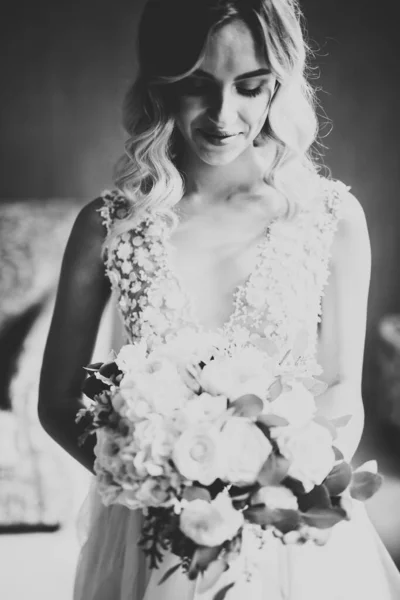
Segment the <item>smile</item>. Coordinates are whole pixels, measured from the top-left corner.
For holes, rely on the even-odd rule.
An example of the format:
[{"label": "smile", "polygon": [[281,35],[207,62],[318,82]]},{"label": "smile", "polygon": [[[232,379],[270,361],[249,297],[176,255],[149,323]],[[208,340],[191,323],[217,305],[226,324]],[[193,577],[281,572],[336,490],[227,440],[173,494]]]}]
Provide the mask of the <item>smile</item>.
[{"label": "smile", "polygon": [[236,138],[240,134],[236,133],[214,132],[210,132],[205,130],[199,129],[199,132],[204,139],[208,142],[214,145],[225,145],[229,143]]}]

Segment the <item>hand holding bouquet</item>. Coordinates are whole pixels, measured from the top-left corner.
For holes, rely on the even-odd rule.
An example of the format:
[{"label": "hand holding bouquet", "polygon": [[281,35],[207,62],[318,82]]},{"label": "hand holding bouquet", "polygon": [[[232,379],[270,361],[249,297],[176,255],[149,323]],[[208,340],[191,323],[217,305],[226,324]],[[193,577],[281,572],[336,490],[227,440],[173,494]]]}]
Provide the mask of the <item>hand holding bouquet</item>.
[{"label": "hand holding bouquet", "polygon": [[[192,580],[200,573],[213,573],[203,588],[216,582],[215,570],[210,569],[218,558],[221,573],[239,552],[244,528],[249,527],[270,531],[285,543],[326,542],[331,528],[341,521],[351,519],[351,499],[364,500],[376,493],[382,479],[372,464],[354,471],[334,444],[337,427],[346,425],[347,419],[331,422],[317,417],[315,396],[326,389],[326,385],[311,377],[291,353],[281,357],[271,343],[262,348],[250,343],[231,348],[220,336],[185,330],[150,352],[144,342],[127,345],[107,363],[89,366],[84,392],[93,402],[77,416],[86,421],[85,435],[97,433],[95,469],[100,493],[105,504],[119,503],[131,509],[142,509],[145,516],[140,545],[154,568],[158,567],[166,550],[179,556],[179,562],[163,579],[181,566]],[[217,592],[222,600],[228,589]]]}]

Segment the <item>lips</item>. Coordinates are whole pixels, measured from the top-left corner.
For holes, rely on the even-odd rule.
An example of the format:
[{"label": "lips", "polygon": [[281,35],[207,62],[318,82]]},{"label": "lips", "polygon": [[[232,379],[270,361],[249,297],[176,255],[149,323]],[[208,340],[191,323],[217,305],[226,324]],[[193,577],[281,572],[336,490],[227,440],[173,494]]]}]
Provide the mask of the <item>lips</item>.
[{"label": "lips", "polygon": [[221,139],[225,139],[237,135],[236,133],[224,132],[213,130],[207,130],[201,129],[203,130],[199,130],[205,135],[214,138]]}]

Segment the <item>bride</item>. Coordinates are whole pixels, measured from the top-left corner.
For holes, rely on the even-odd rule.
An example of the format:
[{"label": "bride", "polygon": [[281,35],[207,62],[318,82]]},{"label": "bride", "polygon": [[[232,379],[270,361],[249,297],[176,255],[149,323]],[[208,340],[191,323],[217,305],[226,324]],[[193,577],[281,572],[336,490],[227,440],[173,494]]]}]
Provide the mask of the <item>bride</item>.
[{"label": "bride", "polygon": [[[146,339],[151,348],[186,325],[205,331],[219,330],[235,339],[238,324],[288,350],[300,333],[305,342],[307,362],[329,386],[318,399],[318,411],[329,418],[352,414],[337,443],[349,460],[359,444],[363,425],[361,380],[370,271],[370,244],[363,208],[344,184],[321,176],[309,150],[317,135],[314,93],[305,76],[307,52],[301,25],[302,16],[296,0],[150,0],[146,5],[139,28],[139,72],[125,105],[126,151],[116,168],[116,188],[85,206],[78,215],[65,252],[55,309],[45,352],[40,384],[39,415],[44,429],[87,469],[94,472],[94,438],[79,446],[77,440],[81,431],[74,418],[82,404],[80,391],[92,353],[102,312],[111,295],[119,308],[127,341]],[[283,545],[275,537],[252,557],[258,574],[249,581],[241,577],[239,567],[230,568],[222,577],[237,583],[226,595],[227,600],[247,597],[262,600],[393,600],[400,597],[400,576],[361,506],[355,506],[353,520],[336,525],[326,545]],[[76,574],[74,600],[166,600],[213,599],[216,590],[202,591],[180,571],[159,586],[162,575],[174,562],[174,556],[167,555],[159,571],[150,571],[137,546],[142,514],[118,505],[106,507],[100,502],[95,479],[87,503],[87,535]]]}]

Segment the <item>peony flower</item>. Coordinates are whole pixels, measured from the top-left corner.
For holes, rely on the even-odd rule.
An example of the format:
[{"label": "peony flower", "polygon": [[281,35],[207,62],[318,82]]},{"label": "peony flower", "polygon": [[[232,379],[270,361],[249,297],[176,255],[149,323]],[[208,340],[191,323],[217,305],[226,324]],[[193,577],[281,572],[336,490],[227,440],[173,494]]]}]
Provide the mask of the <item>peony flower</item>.
[{"label": "peony flower", "polygon": [[136,493],[136,499],[144,506],[152,506],[154,507],[164,505],[169,499],[170,494],[168,490],[169,486],[167,479],[157,478],[147,478],[140,486],[140,487]]},{"label": "peony flower", "polygon": [[[130,375],[127,375],[121,380],[119,393],[126,406],[122,409],[124,414],[130,421],[134,423],[139,420],[141,420],[149,415],[151,411],[151,406],[149,402],[138,387],[135,378]],[[120,405],[120,402],[117,397],[116,402],[116,406]]]},{"label": "peony flower", "polygon": [[283,486],[266,486],[259,489],[253,496],[251,500],[252,504],[265,504],[267,508],[274,510],[279,509],[298,510],[298,504],[297,499],[291,490]]},{"label": "peony flower", "polygon": [[206,421],[214,421],[223,415],[227,408],[227,398],[224,396],[212,396],[207,393],[202,393],[187,402],[186,406],[180,411],[180,416],[184,422],[188,425]]},{"label": "peony flower", "polygon": [[167,358],[176,364],[183,366],[188,365],[192,366],[202,362],[208,363],[213,355],[219,352],[219,348],[223,348],[226,342],[219,334],[212,332],[199,332],[190,327],[186,327],[173,334],[166,344],[159,345],[152,353],[156,358],[162,357]]},{"label": "peony flower", "polygon": [[291,463],[288,471],[288,475],[301,482],[306,492],[311,491],[315,485],[320,485],[331,470],[335,462],[335,456],[332,447],[332,436],[326,428],[312,421],[311,422],[299,428],[289,427],[279,427],[271,429],[271,434],[275,439],[278,445],[280,451]]},{"label": "peony flower", "polygon": [[266,398],[267,392],[276,375],[268,368],[265,355],[254,348],[245,348],[232,357],[228,356],[224,356],[218,357],[206,365],[202,370],[200,382],[204,390],[213,395],[224,395],[232,400],[246,394],[255,394],[262,398]]},{"label": "peony flower", "polygon": [[211,485],[217,478],[221,478],[225,475],[226,463],[226,458],[220,432],[215,426],[207,424],[199,424],[188,428],[184,431],[175,444],[173,452],[173,460],[178,471],[186,478],[192,481],[198,481],[204,485]]},{"label": "peony flower", "polygon": [[227,468],[224,480],[235,485],[245,485],[254,483],[262,467],[272,451],[272,446],[268,439],[255,424],[241,417],[233,417],[226,422],[222,431],[222,441],[225,452],[227,456]]},{"label": "peony flower", "polygon": [[194,500],[188,503],[181,513],[180,518],[180,529],[185,535],[199,545],[212,547],[217,546],[234,537],[244,522],[243,513],[234,509],[231,499],[227,493],[221,492],[213,501],[209,502],[199,499]]},{"label": "peony flower", "polygon": [[184,406],[187,400],[192,394],[191,390],[184,384],[174,364],[165,359],[148,361],[147,367],[147,371],[125,376],[121,382],[120,387],[120,391],[127,403],[127,416],[134,420],[143,418],[154,412],[164,415],[169,415],[175,410]]},{"label": "peony flower", "polygon": [[312,419],[316,411],[316,406],[313,394],[300,383],[295,381],[290,384],[291,388],[289,391],[283,392],[273,401],[265,404],[264,414],[273,414],[285,418],[289,424],[298,427],[304,425]]}]

